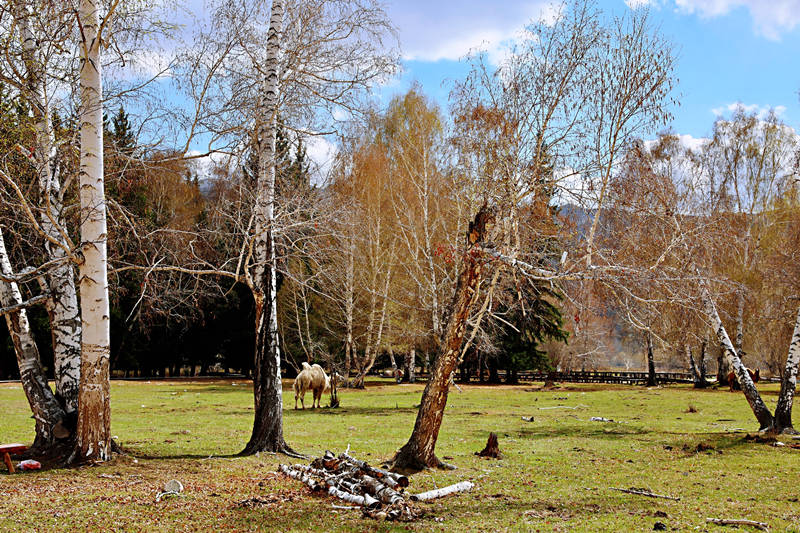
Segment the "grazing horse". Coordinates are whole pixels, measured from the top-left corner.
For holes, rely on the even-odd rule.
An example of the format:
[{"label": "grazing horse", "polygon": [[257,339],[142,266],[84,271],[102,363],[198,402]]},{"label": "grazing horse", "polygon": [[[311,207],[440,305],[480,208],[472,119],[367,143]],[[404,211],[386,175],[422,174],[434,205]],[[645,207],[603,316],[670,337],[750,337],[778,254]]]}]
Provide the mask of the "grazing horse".
[{"label": "grazing horse", "polygon": [[[734,371],[731,371],[728,375],[728,380],[730,392],[733,392],[737,390],[741,390],[740,385]],[[751,380],[755,383],[759,382],[760,378],[760,368],[754,371],[749,368],[745,368],[750,376]]]},{"label": "grazing horse", "polygon": [[321,407],[321,399],[323,392],[329,388],[330,384],[330,379],[319,364],[310,365],[306,362],[302,362],[303,370],[299,373],[294,382],[295,400],[295,409],[297,409],[297,401],[299,397],[304,410],[304,396],[307,391],[311,390],[313,394],[312,409],[316,407]]}]

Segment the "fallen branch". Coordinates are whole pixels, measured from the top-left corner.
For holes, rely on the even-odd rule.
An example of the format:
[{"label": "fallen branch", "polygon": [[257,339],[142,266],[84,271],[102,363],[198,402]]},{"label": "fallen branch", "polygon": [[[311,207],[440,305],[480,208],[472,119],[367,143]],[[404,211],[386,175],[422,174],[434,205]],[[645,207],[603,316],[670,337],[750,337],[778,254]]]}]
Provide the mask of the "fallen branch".
[{"label": "fallen branch", "polygon": [[342,500],[351,503],[370,509],[374,509],[380,507],[381,503],[380,501],[372,497],[368,494],[358,495],[338,489],[334,486],[331,486],[327,489],[329,494]]},{"label": "fallen branch", "polygon": [[732,525],[736,526],[743,525],[750,526],[763,531],[769,531],[769,527],[766,523],[743,519],[727,519],[707,518],[706,521],[714,524],[723,526]]},{"label": "fallen branch", "polygon": [[426,501],[446,496],[454,493],[472,490],[471,489],[476,485],[469,481],[464,481],[441,488],[410,496],[413,501]]},{"label": "fallen branch", "polygon": [[373,467],[365,462],[357,459],[349,455],[347,451],[339,455],[339,459],[352,463],[360,468],[373,477],[384,481],[389,485],[393,487],[398,484],[401,487],[408,487],[409,483],[408,477],[404,475],[379,468]]},{"label": "fallen branch", "polygon": [[654,498],[658,498],[679,501],[680,499],[679,497],[675,497],[664,495],[657,494],[646,490],[633,488],[627,489],[617,488],[611,487],[611,490],[613,490],[631,494],[649,497]]}]

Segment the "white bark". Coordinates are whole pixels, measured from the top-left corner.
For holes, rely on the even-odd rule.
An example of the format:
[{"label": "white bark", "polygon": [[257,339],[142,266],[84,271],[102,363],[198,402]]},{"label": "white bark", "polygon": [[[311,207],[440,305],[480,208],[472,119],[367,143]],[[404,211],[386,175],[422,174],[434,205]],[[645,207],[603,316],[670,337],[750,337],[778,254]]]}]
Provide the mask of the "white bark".
[{"label": "white bark", "polygon": [[799,307],[796,319],[793,333],[789,348],[778,401],[775,413],[775,423],[777,431],[793,431],[792,416],[793,399],[796,390],[798,369],[800,365],[800,309]]},{"label": "white bark", "polygon": [[103,117],[100,49],[101,45],[99,4],[98,0],[81,0],[78,16],[82,38],[80,44],[81,65],[80,78],[80,161],[81,249],[83,262],[80,266],[80,288],[82,329],[81,362],[76,459],[80,461],[91,459],[106,460],[111,456],[110,437],[109,369],[110,343],[110,318],[107,273],[107,236],[103,160]]},{"label": "white bark", "polygon": [[458,483],[437,489],[414,495],[411,496],[411,499],[417,501],[426,501],[446,496],[454,493],[472,490],[471,489],[476,485],[469,481],[463,481]]},{"label": "white bark", "polygon": [[760,425],[760,429],[768,429],[772,427],[773,417],[763,401],[732,343],[719,315],[708,288],[704,286],[701,290],[702,299],[706,309],[706,313],[711,321],[719,343],[723,348],[727,362],[733,370],[738,381],[750,406]]},{"label": "white bark", "polygon": [[56,392],[67,412],[77,411],[81,345],[81,329],[73,266],[66,260],[71,244],[68,239],[62,212],[61,189],[49,103],[46,93],[46,82],[43,63],[37,55],[37,40],[31,28],[31,7],[25,3],[20,2],[15,5],[14,15],[19,27],[26,73],[26,91],[23,93],[33,112],[35,136],[34,159],[37,169],[41,208],[40,219],[41,229],[46,236],[44,244],[50,260],[59,262],[59,266],[49,271],[47,277],[48,289],[52,297],[50,312],[54,357],[54,369]]},{"label": "white bark", "polygon": [[283,1],[273,0],[271,8],[263,77],[257,107],[255,147],[257,151],[258,169],[254,215],[255,220],[253,277],[251,286],[256,302],[256,335],[254,384],[255,418],[252,436],[245,449],[245,454],[259,451],[284,452],[289,450],[283,438],[282,409],[281,357],[279,343],[277,313],[277,269],[274,233],[275,217],[276,140],[279,69],[279,55],[281,47],[281,33],[283,21]]},{"label": "white bark", "polygon": [[[19,308],[5,314],[5,318],[14,346],[22,385],[36,422],[37,443],[47,444],[53,441],[53,429],[64,417],[64,413],[50,389],[41,365],[38,348],[32,334],[25,308]],[[0,304],[4,307],[21,306],[23,299],[18,284],[14,282],[0,282]],[[6,250],[2,230],[0,230],[0,272],[5,275],[12,275],[13,271]]]}]

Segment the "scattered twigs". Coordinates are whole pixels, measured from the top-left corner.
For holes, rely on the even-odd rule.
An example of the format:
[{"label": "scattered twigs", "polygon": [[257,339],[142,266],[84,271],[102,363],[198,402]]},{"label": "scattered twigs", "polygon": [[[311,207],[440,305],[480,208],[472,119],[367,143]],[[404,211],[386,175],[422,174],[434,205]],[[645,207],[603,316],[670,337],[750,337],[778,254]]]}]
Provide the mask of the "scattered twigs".
[{"label": "scattered twigs", "polygon": [[766,523],[743,519],[729,519],[707,518],[706,521],[714,524],[724,526],[731,525],[736,526],[743,525],[752,527],[761,530],[765,531],[769,531],[769,527]]},{"label": "scattered twigs", "polygon": [[470,482],[463,482],[415,496],[411,496],[403,490],[409,485],[408,477],[372,466],[351,456],[347,451],[337,456],[328,450],[324,455],[313,460],[310,465],[279,465],[280,472],[304,483],[313,491],[323,491],[347,503],[359,506],[364,514],[376,519],[402,521],[411,521],[420,517],[423,512],[414,505],[414,501],[424,501],[471,489],[475,485]]},{"label": "scattered twigs", "polygon": [[426,501],[450,495],[459,492],[468,491],[475,487],[474,483],[467,481],[463,481],[458,483],[437,489],[410,496],[410,498],[415,501]]},{"label": "scattered twigs", "polygon": [[625,489],[621,488],[609,487],[613,490],[631,494],[649,497],[654,498],[658,498],[670,500],[679,501],[680,497],[676,497],[665,495],[656,494],[644,489],[634,488]]}]

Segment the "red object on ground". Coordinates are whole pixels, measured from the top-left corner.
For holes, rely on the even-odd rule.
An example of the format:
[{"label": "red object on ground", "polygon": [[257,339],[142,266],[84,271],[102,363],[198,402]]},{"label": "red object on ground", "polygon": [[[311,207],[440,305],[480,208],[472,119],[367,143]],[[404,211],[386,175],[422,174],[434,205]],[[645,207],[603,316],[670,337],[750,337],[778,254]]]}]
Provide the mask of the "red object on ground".
[{"label": "red object on ground", "polygon": [[16,443],[10,444],[0,445],[0,452],[7,467],[9,473],[15,473],[14,467],[11,461],[9,454],[14,454],[23,452],[27,450],[27,446],[23,444]]},{"label": "red object on ground", "polygon": [[37,470],[41,469],[41,463],[37,461],[28,459],[30,460],[24,460],[17,464],[17,467],[21,470],[29,471],[30,470]]}]

